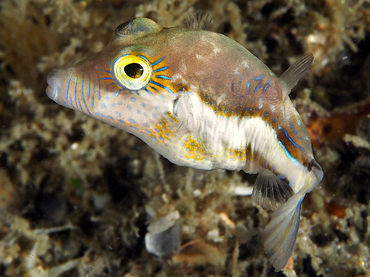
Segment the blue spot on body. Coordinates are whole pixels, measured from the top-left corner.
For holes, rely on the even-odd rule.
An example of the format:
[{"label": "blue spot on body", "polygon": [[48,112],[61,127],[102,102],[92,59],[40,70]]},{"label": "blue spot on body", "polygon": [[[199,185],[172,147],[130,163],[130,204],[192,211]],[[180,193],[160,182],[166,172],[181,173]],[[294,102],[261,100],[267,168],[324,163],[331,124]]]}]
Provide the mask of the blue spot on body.
[{"label": "blue spot on body", "polygon": [[91,81],[89,76],[88,85],[87,99],[88,98],[90,97],[90,85]]},{"label": "blue spot on body", "polygon": [[149,85],[150,88],[156,91],[159,91],[154,87]]},{"label": "blue spot on body", "polygon": [[103,103],[99,106],[104,109],[106,108],[106,104]]},{"label": "blue spot on body", "polygon": [[154,128],[155,131],[159,133],[161,131],[157,128]]},{"label": "blue spot on body", "polygon": [[123,115],[119,112],[116,112],[116,116],[121,117]]},{"label": "blue spot on body", "polygon": [[[169,68],[165,66],[166,67],[157,68],[159,69],[154,70],[154,72],[164,71],[165,70]],[[152,63],[152,65],[153,65],[153,64]]]},{"label": "blue spot on body", "polygon": [[294,142],[292,138],[290,138],[290,137],[285,129],[284,129],[280,126],[278,126],[278,129],[282,130],[285,135],[293,145],[302,151],[305,152],[305,150]]},{"label": "blue spot on body", "polygon": [[131,110],[131,107],[132,106],[128,105],[125,107],[129,110]]},{"label": "blue spot on body", "polygon": [[286,148],[281,141],[278,141],[279,144],[283,149],[287,155],[288,157],[294,164],[299,165],[301,164],[294,158],[293,158]]},{"label": "blue spot on body", "polygon": [[108,89],[111,85],[115,85],[114,81],[113,83],[108,83],[110,84],[106,85],[105,93],[107,94],[108,93]]},{"label": "blue spot on body", "polygon": [[149,62],[150,62],[147,58],[141,55],[137,55],[140,57],[144,59]]},{"label": "blue spot on body", "polygon": [[117,103],[118,106],[122,106],[122,102],[120,101],[118,102]]},{"label": "blue spot on body", "polygon": [[136,123],[135,120],[134,120],[130,118],[129,121],[130,123],[135,124]]},{"label": "blue spot on body", "polygon": [[124,91],[124,89],[120,89],[116,92],[115,96],[118,96],[121,91]]},{"label": "blue spot on body", "polygon": [[100,96],[101,94],[100,89],[101,91],[100,83],[100,79],[98,79],[98,98],[100,101]]},{"label": "blue spot on body", "polygon": [[139,104],[144,108],[147,106],[143,103]]},{"label": "blue spot on body", "polygon": [[134,98],[129,99],[132,101],[130,102],[133,102],[137,99]]},{"label": "blue spot on body", "polygon": [[[162,58],[159,59],[150,65],[152,65],[152,66],[156,65],[162,61],[164,59]],[[166,69],[167,69],[167,68],[166,67]]]},{"label": "blue spot on body", "polygon": [[71,107],[74,108],[74,106],[73,106],[71,97],[70,96],[69,100]]},{"label": "blue spot on body", "polygon": [[167,76],[161,75],[155,75],[156,79],[157,78],[168,80],[172,80],[172,78]]},{"label": "blue spot on body", "polygon": [[128,126],[134,130],[138,131],[139,129],[137,127],[133,126]]},{"label": "blue spot on body", "polygon": [[289,126],[291,130],[292,130],[295,135],[299,134],[298,133],[295,129],[293,125],[291,123]]},{"label": "blue spot on body", "polygon": [[263,92],[265,92],[270,85],[270,81],[268,84],[267,83],[263,89]]},{"label": "blue spot on body", "polygon": [[96,112],[95,114],[101,117],[108,118],[109,119],[113,119],[111,116]]},{"label": "blue spot on body", "polygon": [[105,72],[111,74],[111,72],[107,70],[99,69],[99,71]]},{"label": "blue spot on body", "polygon": [[152,96],[153,95],[148,89],[144,87],[144,89],[148,94]]},{"label": "blue spot on body", "polygon": [[258,84],[255,89],[254,92],[255,93],[256,93],[260,86],[260,84]]},{"label": "blue spot on body", "polygon": [[77,104],[77,81],[78,79],[76,75],[75,79],[74,94],[76,108],[76,111],[78,107]]},{"label": "blue spot on body", "polygon": [[151,80],[149,82],[153,84],[166,90],[172,94],[174,94],[174,92],[169,88],[168,88],[165,86],[159,83],[155,82]]}]

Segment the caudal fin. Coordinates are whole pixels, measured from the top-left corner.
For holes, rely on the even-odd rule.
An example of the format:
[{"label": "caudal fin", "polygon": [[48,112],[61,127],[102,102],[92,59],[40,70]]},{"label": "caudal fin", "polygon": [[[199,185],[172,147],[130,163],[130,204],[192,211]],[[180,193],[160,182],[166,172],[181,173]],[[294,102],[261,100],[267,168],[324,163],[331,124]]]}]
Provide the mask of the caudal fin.
[{"label": "caudal fin", "polygon": [[277,209],[273,214],[271,220],[263,232],[262,235],[264,242],[264,249],[276,271],[279,271],[284,268],[292,254],[296,240],[299,227],[301,204],[305,194],[299,193],[294,195],[284,204]]}]

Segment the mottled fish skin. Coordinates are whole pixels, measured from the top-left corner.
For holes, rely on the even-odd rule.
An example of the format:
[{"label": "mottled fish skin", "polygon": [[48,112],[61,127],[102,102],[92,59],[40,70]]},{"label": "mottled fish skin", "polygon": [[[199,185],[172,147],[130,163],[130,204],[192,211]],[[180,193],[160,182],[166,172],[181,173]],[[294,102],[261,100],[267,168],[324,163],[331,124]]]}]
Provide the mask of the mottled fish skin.
[{"label": "mottled fish skin", "polygon": [[175,164],[207,170],[218,168],[233,170],[243,170],[248,173],[260,173],[260,180],[270,180],[254,187],[257,192],[262,191],[256,201],[267,207],[270,196],[263,197],[265,186],[284,186],[282,179],[287,181],[292,192],[285,200],[277,200],[276,211],[264,232],[265,250],[276,270],[282,269],[291,255],[295,242],[299,225],[300,206],[305,194],[317,186],[323,176],[322,170],[313,157],[309,135],[299,115],[289,98],[290,90],[304,73],[312,62],[312,54],[308,56],[294,66],[279,78],[265,65],[241,45],[226,36],[209,31],[183,28],[162,28],[150,19],[138,18],[120,25],[106,49],[94,57],[76,64],[52,71],[48,77],[47,95],[58,104],[82,112],[137,136],[163,156]]}]

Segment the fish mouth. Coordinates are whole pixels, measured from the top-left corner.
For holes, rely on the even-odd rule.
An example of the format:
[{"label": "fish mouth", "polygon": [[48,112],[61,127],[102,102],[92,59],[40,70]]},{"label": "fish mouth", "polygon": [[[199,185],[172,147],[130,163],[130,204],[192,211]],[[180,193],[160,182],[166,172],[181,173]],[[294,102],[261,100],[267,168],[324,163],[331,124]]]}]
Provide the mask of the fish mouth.
[{"label": "fish mouth", "polygon": [[55,100],[55,99],[57,95],[56,91],[54,90],[56,89],[54,89],[48,85],[46,89],[46,93],[49,98],[53,100]]},{"label": "fish mouth", "polygon": [[56,84],[55,76],[56,74],[56,70],[54,70],[48,74],[47,79],[47,83],[48,85],[46,89],[46,93],[49,98],[55,101],[55,98],[56,100],[58,94],[58,90]]}]

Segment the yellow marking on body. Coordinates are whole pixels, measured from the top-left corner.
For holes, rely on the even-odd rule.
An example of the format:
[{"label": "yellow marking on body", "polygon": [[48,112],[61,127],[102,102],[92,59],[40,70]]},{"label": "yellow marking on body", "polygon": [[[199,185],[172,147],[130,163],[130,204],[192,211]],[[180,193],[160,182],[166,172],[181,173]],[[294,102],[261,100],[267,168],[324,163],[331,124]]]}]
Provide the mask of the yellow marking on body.
[{"label": "yellow marking on body", "polygon": [[205,151],[204,146],[196,140],[193,136],[189,135],[185,140],[184,143],[184,147],[186,150],[186,154],[183,156],[186,158],[195,160],[200,161],[204,159]]},{"label": "yellow marking on body", "polygon": [[172,115],[173,114],[169,111],[168,110],[167,114],[174,122],[178,123],[178,119]]},{"label": "yellow marking on body", "polygon": [[[153,132],[158,136],[157,139],[161,139],[158,137],[161,137],[166,140],[169,140],[172,136],[173,138],[172,130],[168,128],[167,123],[165,120],[161,120],[161,123],[163,124],[156,124],[154,127],[154,128]],[[158,129],[159,131],[159,132],[157,131]]]}]

